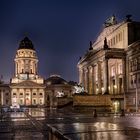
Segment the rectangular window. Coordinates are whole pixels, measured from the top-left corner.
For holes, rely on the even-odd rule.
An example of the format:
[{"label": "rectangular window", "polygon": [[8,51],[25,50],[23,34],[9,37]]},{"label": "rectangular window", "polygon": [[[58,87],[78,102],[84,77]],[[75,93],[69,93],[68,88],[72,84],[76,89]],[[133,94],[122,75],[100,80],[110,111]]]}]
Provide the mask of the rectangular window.
[{"label": "rectangular window", "polygon": [[40,105],[42,105],[42,99],[40,99]]},{"label": "rectangular window", "polygon": [[36,102],[36,99],[33,99],[33,103],[35,106]]}]

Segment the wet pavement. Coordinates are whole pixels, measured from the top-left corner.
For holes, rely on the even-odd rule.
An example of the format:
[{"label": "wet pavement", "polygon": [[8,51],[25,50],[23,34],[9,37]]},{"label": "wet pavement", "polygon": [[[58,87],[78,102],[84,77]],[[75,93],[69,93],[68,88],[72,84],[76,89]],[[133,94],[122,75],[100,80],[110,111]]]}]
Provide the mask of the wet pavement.
[{"label": "wet pavement", "polygon": [[136,116],[132,115],[128,115],[124,117],[120,117],[119,115],[116,116],[112,115],[109,117],[102,117],[102,116],[94,118],[92,113],[84,113],[86,112],[81,113],[77,112],[74,110],[69,109],[69,110],[61,109],[57,110],[53,109],[52,110],[46,109],[41,109],[35,108],[29,110],[29,113],[17,112],[12,112],[6,113],[4,118],[0,121],[0,140],[8,140],[12,139],[19,140],[46,140],[48,135],[48,126],[52,128],[55,132],[56,131],[60,132],[61,134],[69,139],[76,140],[131,140],[139,140],[140,138],[140,118],[139,114]]}]

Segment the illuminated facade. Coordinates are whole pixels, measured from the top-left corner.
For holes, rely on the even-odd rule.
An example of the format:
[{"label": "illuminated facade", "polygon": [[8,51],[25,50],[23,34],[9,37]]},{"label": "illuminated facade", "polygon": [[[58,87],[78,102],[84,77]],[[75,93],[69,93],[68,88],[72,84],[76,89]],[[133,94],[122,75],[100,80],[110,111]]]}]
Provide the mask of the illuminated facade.
[{"label": "illuminated facade", "polygon": [[44,79],[39,76],[38,73],[38,59],[36,53],[36,52],[32,43],[26,36],[21,42],[20,41],[19,47],[16,53],[15,62],[15,75],[11,80],[10,86],[11,90],[11,102],[13,105],[15,101],[21,105],[27,105],[25,106],[34,105],[44,105],[45,103],[45,90]]},{"label": "illuminated facade", "polygon": [[[140,22],[133,22],[128,15],[126,20],[120,23],[112,21],[108,21],[109,23],[105,23],[105,26],[100,34],[94,43],[90,43],[90,47],[88,52],[80,59],[78,63],[79,75],[79,83],[82,84],[89,95],[96,95],[95,97],[107,96],[110,100],[110,108],[127,109],[139,109],[135,107],[139,105],[140,101],[139,92],[137,95],[135,91],[139,91],[140,85],[140,28]],[[100,99],[100,105],[102,105],[102,101]],[[115,20],[115,16],[114,18],[113,20]],[[96,102],[95,105],[96,107]]]},{"label": "illuminated facade", "polygon": [[[63,104],[65,105],[69,101],[69,97],[71,97],[72,90],[72,86],[71,86],[63,79],[59,76],[52,76],[46,80],[38,75],[38,60],[36,52],[31,40],[29,40],[27,36],[24,39],[20,41],[19,48],[17,49],[15,59],[14,58],[15,64],[15,70],[14,77],[10,80],[10,84],[4,84],[2,81],[0,84],[0,105],[5,106],[17,105],[24,106],[45,106],[56,107]],[[60,93],[62,96],[62,92],[66,98],[60,98]]]}]

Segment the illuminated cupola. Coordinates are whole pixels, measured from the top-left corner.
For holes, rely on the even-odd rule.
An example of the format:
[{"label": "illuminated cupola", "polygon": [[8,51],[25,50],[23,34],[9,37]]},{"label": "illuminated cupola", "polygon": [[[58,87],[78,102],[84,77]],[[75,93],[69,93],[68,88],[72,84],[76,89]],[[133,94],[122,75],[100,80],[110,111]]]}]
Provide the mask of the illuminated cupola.
[{"label": "illuminated cupola", "polygon": [[37,80],[39,78],[38,73],[38,60],[34,46],[31,40],[27,37],[24,38],[24,39],[20,41],[18,51],[17,49],[15,60],[15,76],[12,80],[12,82],[16,83],[15,82],[15,81],[18,82],[16,81],[20,82],[24,80]]}]

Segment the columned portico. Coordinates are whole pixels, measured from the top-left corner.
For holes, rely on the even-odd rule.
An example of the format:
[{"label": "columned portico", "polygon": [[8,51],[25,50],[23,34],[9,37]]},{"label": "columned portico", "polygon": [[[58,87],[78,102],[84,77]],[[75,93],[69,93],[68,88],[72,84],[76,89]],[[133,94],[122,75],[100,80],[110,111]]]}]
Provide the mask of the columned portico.
[{"label": "columned portico", "polygon": [[[78,68],[85,68],[91,65],[95,66],[94,73],[94,77],[95,81],[93,82],[95,86],[89,85],[89,93],[91,93],[91,89],[95,89],[94,92],[98,95],[93,96],[93,100],[98,101],[96,100],[99,96],[101,104],[102,97],[110,97],[110,106],[116,111],[123,109],[133,110],[137,112],[140,107],[139,102],[140,100],[138,92],[140,88],[140,34],[139,36],[140,28],[140,22],[134,21],[130,19],[130,15],[127,15],[125,20],[119,23],[115,21],[113,22],[112,17],[105,21],[104,27],[94,42],[90,43],[90,46],[88,50],[80,59],[78,63]],[[91,101],[89,96],[87,96],[86,102]],[[98,93],[107,94],[109,95],[102,95]],[[85,87],[87,83],[85,81],[84,85]],[[105,102],[103,100],[102,104],[103,106]],[[89,73],[89,78],[92,77]],[[93,105],[96,105],[95,101]],[[90,83],[91,79],[89,79]],[[97,102],[97,106],[99,105]]]}]

